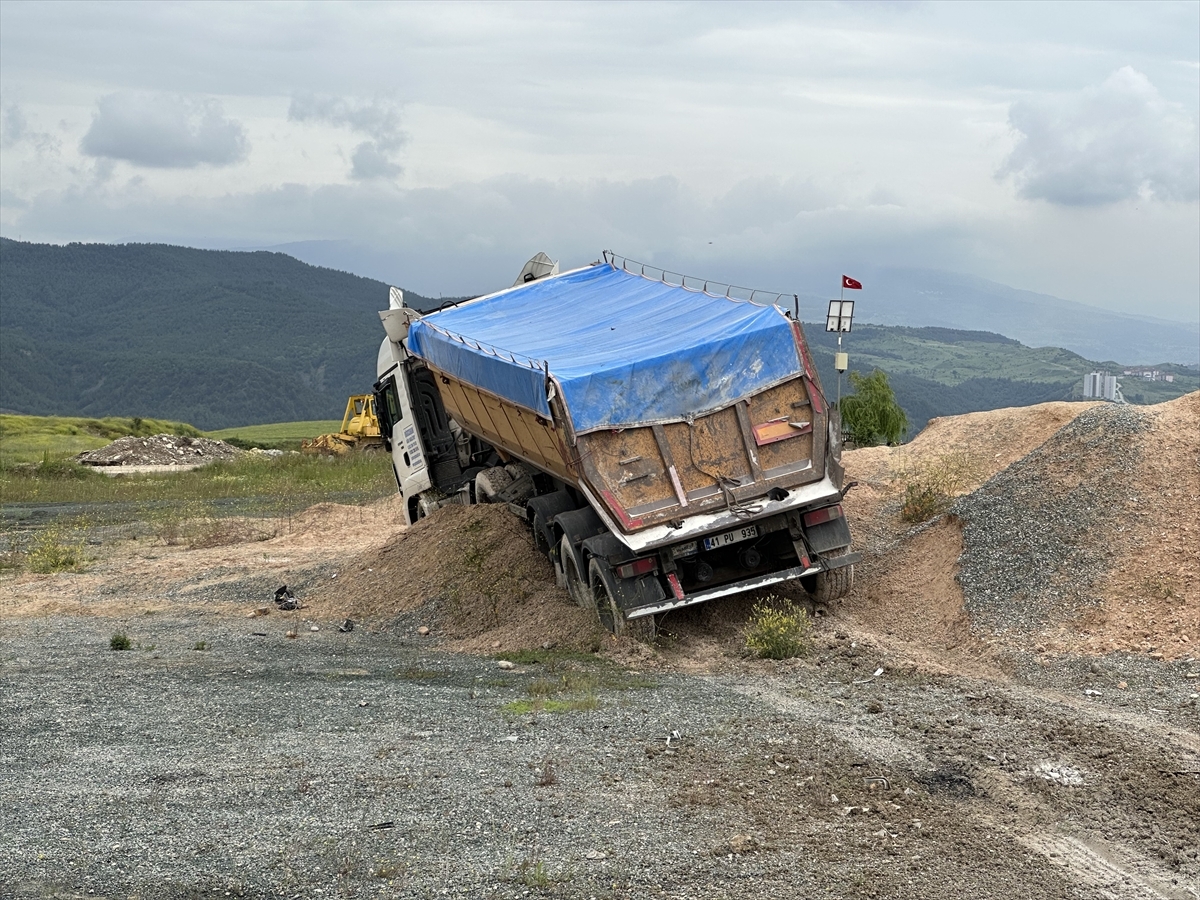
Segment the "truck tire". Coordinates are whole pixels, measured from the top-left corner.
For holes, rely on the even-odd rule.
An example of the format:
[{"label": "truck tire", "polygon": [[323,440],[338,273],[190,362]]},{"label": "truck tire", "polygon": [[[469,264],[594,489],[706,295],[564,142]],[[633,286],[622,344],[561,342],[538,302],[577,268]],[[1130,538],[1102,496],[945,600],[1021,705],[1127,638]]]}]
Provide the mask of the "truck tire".
[{"label": "truck tire", "polygon": [[595,608],[595,598],[578,564],[578,555],[574,550],[568,537],[564,535],[560,542],[558,551],[560,564],[564,576],[565,588],[573,601],[582,608]]},{"label": "truck tire", "polygon": [[615,576],[610,566],[602,559],[592,558],[589,567],[589,572],[592,595],[601,624],[612,634],[619,637],[629,637],[640,642],[647,643],[653,641],[656,635],[656,624],[654,616],[646,616],[633,619],[626,618],[616,601]]},{"label": "truck tire", "polygon": [[[818,604],[828,604],[849,594],[853,587],[854,566],[850,565],[836,569],[820,572],[810,578],[802,579],[802,585]],[[849,546],[826,554],[827,556],[833,558],[849,552]]]},{"label": "truck tire", "polygon": [[535,487],[531,473],[525,466],[517,464],[508,464],[503,467],[510,477],[511,481],[507,487],[503,488],[505,501],[510,503],[523,504],[534,495]]},{"label": "truck tire", "polygon": [[512,483],[513,479],[512,475],[501,465],[483,470],[477,475],[475,481],[475,495],[477,503],[489,503],[496,502],[500,493]]}]

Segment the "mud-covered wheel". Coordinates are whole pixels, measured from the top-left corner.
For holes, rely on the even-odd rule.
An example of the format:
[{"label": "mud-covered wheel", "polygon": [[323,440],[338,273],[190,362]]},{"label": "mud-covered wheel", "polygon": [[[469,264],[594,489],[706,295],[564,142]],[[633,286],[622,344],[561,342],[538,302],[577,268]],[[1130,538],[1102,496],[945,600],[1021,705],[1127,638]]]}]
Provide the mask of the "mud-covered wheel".
[{"label": "mud-covered wheel", "polygon": [[500,493],[512,483],[513,479],[512,475],[502,466],[498,466],[486,469],[477,475],[475,481],[475,495],[477,503],[495,503]]},{"label": "mud-covered wheel", "polygon": [[[801,579],[802,585],[811,596],[816,604],[828,604],[849,594],[853,586],[854,566],[850,565],[832,570],[820,572],[815,575]],[[825,554],[829,558],[835,558],[848,553],[850,548],[846,547]]]},{"label": "mud-covered wheel", "polygon": [[652,642],[656,635],[656,626],[655,617],[651,615],[630,619],[625,616],[616,601],[616,589],[615,576],[610,566],[604,560],[593,558],[589,566],[589,576],[593,600],[601,623],[609,632],[617,636],[629,637],[644,643]]},{"label": "mud-covered wheel", "polygon": [[540,513],[534,513],[530,520],[530,525],[535,546],[539,553],[550,555],[552,547],[547,541],[546,532],[546,525]]},{"label": "mud-covered wheel", "polygon": [[583,574],[579,569],[578,557],[574,551],[569,538],[564,535],[561,540],[558,549],[559,561],[564,578],[564,586],[573,601],[579,606],[585,608],[595,608],[595,598]]}]

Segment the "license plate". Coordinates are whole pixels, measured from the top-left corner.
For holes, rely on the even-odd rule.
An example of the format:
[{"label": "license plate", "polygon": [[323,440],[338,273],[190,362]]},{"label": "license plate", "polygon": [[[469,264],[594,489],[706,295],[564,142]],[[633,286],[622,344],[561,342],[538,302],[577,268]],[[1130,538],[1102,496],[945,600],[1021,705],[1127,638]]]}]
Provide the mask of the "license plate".
[{"label": "license plate", "polygon": [[704,538],[704,546],[706,550],[711,550],[748,540],[758,536],[758,528],[754,524],[715,536]]}]

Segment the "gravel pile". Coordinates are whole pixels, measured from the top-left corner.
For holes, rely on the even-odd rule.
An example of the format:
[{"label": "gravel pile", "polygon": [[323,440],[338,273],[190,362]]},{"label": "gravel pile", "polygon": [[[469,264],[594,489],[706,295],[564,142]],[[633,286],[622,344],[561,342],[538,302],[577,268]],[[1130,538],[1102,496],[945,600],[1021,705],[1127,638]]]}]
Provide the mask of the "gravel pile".
[{"label": "gravel pile", "polygon": [[232,459],[245,452],[222,441],[199,437],[160,434],[148,437],[127,436],[118,439],[105,447],[80,454],[77,459],[82,465],[99,466],[186,465]]},{"label": "gravel pile", "polygon": [[1097,581],[1119,561],[1108,549],[1103,534],[1116,527],[1127,504],[1138,502],[1138,435],[1146,428],[1145,415],[1125,406],[1100,406],[1084,412],[1029,455],[997,474],[978,490],[957,500],[951,511],[964,521],[964,551],[959,561],[965,607],[975,621],[995,631],[1029,633],[1087,606],[1099,605]]}]

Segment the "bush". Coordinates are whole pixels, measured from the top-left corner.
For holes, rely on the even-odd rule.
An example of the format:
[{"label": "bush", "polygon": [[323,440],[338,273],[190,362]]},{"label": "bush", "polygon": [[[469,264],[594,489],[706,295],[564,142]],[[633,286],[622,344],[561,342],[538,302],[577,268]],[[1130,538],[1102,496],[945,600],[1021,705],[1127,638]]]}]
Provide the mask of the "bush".
[{"label": "bush", "polygon": [[901,471],[896,477],[903,483],[904,492],[900,514],[902,521],[915,524],[926,521],[944,512],[956,496],[966,491],[978,478],[978,468],[974,460],[966,453],[956,452],[943,455],[918,467]]},{"label": "bush", "polygon": [[754,605],[745,632],[746,650],[761,658],[774,659],[787,659],[805,655],[811,650],[813,638],[813,623],[805,610],[796,606],[789,600],[768,597]]},{"label": "bush", "polygon": [[857,372],[851,372],[849,378],[855,393],[844,398],[841,403],[843,427],[849,432],[850,440],[860,447],[875,446],[882,443],[892,446],[900,443],[908,429],[907,415],[899,405],[885,373],[876,368],[870,375],[864,376]]},{"label": "bush", "polygon": [[130,649],[132,645],[130,638],[124,633],[118,632],[111,636],[109,645],[111,650],[116,651],[125,651]]},{"label": "bush", "polygon": [[68,540],[66,533],[59,525],[50,525],[37,534],[33,539],[27,555],[27,562],[30,570],[36,573],[45,574],[61,571],[77,571],[84,562],[83,542]]}]

